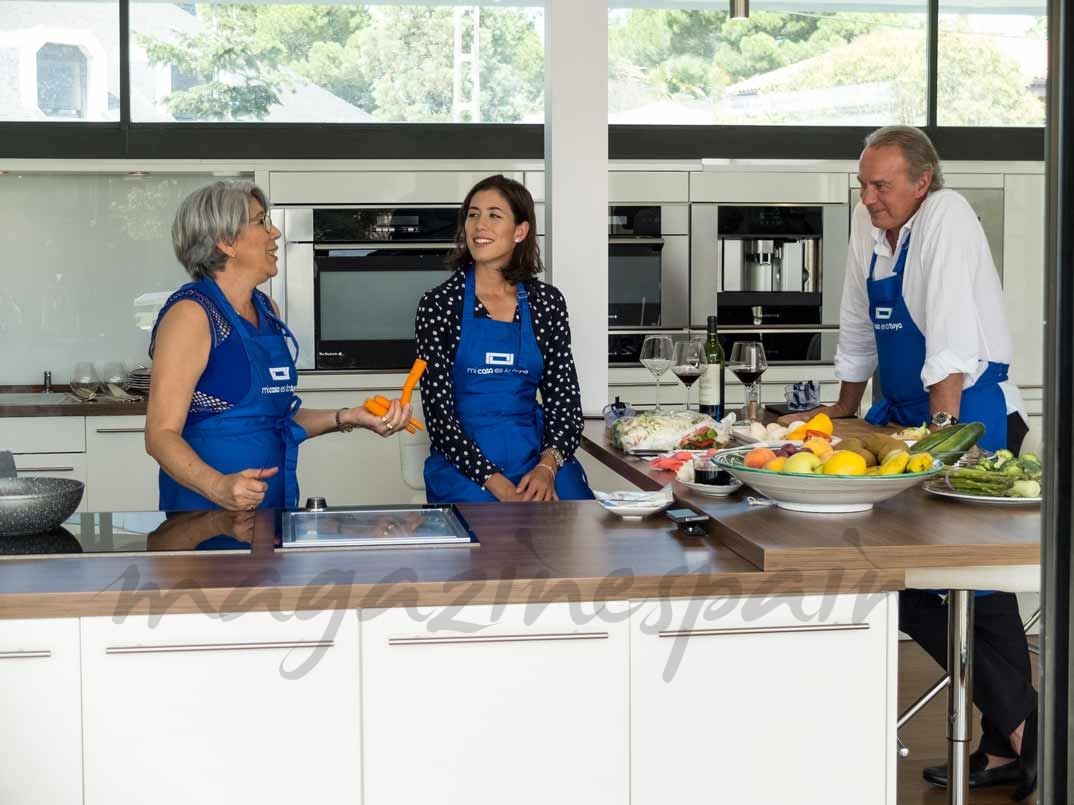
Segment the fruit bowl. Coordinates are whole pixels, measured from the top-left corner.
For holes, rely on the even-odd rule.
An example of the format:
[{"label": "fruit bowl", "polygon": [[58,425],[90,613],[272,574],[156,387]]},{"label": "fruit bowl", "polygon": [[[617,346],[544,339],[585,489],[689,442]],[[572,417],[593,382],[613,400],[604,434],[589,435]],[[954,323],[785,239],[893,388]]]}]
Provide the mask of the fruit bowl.
[{"label": "fruit bowl", "polygon": [[713,458],[713,462],[776,503],[781,508],[794,511],[836,513],[868,511],[876,503],[891,498],[942,471],[944,467],[940,461],[934,461],[931,469],[924,472],[889,475],[831,475],[808,473],[781,472],[747,467],[741,462],[752,446],[719,451]]}]

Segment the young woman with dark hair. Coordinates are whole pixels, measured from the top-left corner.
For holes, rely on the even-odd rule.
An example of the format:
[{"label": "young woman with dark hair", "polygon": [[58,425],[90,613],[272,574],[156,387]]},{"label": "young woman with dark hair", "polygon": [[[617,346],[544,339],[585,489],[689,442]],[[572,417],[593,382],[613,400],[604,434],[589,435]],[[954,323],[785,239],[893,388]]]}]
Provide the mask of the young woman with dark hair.
[{"label": "young woman with dark hair", "polygon": [[425,466],[426,491],[429,502],[592,499],[583,469],[575,457],[582,429],[580,393],[572,354],[566,304],[559,290],[534,278],[543,270],[537,242],[534,202],[528,190],[519,182],[497,175],[481,180],[467,195],[460,211],[455,250],[449,261],[457,269],[452,277],[423,296],[415,316],[418,353],[428,364],[422,383],[422,403],[433,450]]}]

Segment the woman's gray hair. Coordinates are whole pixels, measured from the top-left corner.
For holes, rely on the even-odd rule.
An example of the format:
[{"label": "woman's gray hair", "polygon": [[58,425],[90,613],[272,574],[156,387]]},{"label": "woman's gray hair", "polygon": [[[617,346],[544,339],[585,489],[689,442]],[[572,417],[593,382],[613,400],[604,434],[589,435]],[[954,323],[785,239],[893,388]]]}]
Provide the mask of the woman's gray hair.
[{"label": "woman's gray hair", "polygon": [[232,243],[238,236],[243,225],[249,222],[248,202],[252,198],[259,202],[267,214],[268,203],[264,192],[251,181],[219,181],[195,191],[185,198],[177,211],[172,227],[173,248],[178,260],[195,281],[211,277],[223,268],[228,258],[217,246],[218,242]]},{"label": "woman's gray hair", "polygon": [[901,149],[907,164],[909,177],[912,182],[918,181],[926,171],[931,171],[932,177],[928,192],[933,192],[944,188],[944,178],[938,153],[928,136],[918,128],[910,126],[894,125],[881,128],[868,135],[865,140],[865,148],[897,147]]}]

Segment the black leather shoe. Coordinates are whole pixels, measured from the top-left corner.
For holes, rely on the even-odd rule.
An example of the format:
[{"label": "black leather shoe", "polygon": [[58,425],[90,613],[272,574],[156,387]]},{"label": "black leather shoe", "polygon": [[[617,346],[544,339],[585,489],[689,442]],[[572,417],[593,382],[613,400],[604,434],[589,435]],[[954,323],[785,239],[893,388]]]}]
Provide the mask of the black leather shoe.
[{"label": "black leather shoe", "polygon": [[[979,750],[970,754],[969,761],[969,789],[976,789],[1004,785],[1021,785],[1024,781],[1022,768],[1017,759],[1012,759],[1010,763],[987,769],[987,755]],[[924,768],[923,773],[924,780],[933,786],[944,788],[948,787],[948,768],[945,764]]]},{"label": "black leather shoe", "polygon": [[1035,708],[1026,719],[1022,740],[1020,760],[1020,768],[1021,778],[1011,798],[1016,801],[1021,802],[1035,791],[1037,783],[1037,737],[1038,715],[1037,709]]}]

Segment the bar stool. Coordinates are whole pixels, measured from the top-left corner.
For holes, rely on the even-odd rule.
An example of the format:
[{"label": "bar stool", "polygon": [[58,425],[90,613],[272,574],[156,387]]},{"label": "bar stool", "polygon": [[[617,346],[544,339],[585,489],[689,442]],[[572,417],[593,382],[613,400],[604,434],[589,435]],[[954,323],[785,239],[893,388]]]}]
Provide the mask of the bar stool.
[{"label": "bar stool", "polygon": [[[411,503],[425,503],[424,463],[430,454],[431,445],[427,430],[418,430],[415,434],[401,433],[396,437],[399,447],[401,472],[402,480],[406,486],[418,493],[412,496]],[[414,403],[412,416],[420,421],[424,421],[421,410],[420,403]]]},{"label": "bar stool", "polygon": [[[947,747],[948,777],[947,802],[951,805],[967,805],[969,792],[968,785],[970,744],[972,737],[972,671],[974,590],[990,590],[1004,592],[1040,592],[1040,565],[943,567],[906,569],[906,587],[916,589],[947,589],[948,623],[948,671],[898,718],[895,729],[899,729],[944,689],[948,688],[948,708]],[[899,756],[909,756],[909,749],[897,738]],[[1031,628],[1039,617],[1039,610],[1025,622],[1024,628]]]}]

